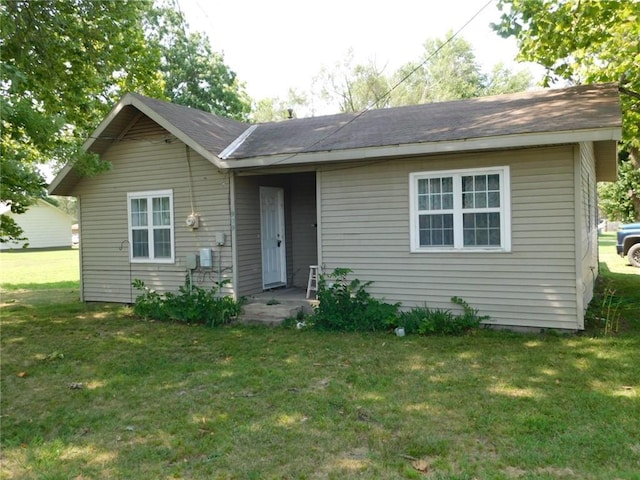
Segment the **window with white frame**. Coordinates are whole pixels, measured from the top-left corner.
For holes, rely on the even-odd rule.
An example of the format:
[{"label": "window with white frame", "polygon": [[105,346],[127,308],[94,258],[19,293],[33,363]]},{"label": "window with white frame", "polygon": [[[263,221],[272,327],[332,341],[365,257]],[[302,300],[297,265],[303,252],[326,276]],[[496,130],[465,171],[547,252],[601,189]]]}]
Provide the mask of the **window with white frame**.
[{"label": "window with white frame", "polygon": [[487,250],[510,251],[511,247],[510,224],[510,189],[509,166],[482,169],[472,169],[432,172],[410,173],[411,217],[411,252],[423,252],[459,250]]},{"label": "window with white frame", "polygon": [[132,262],[147,262],[168,263],[174,261],[174,233],[173,210],[173,194],[171,190],[164,190],[160,191],[136,192],[127,194],[128,206],[130,257]]}]

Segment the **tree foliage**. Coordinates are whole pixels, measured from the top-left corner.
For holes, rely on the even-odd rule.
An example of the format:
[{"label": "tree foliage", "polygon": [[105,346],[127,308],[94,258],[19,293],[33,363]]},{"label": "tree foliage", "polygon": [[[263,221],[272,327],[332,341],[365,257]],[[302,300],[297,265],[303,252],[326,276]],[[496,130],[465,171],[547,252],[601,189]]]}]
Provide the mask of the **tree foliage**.
[{"label": "tree foliage", "polygon": [[[623,117],[623,148],[628,155],[621,155],[618,185],[601,186],[599,190],[605,204],[611,206],[607,213],[613,218],[628,220],[640,218],[640,184],[637,172],[640,165],[640,53],[640,1],[604,0],[500,0],[499,7],[503,12],[500,21],[494,28],[504,37],[513,37],[518,41],[520,59],[538,63],[548,70],[544,81],[547,85],[562,81],[580,84],[606,82],[620,82]],[[629,204],[633,206],[632,212],[628,210]],[[615,203],[620,205],[619,210],[614,207]]]},{"label": "tree foliage", "polygon": [[371,107],[380,108],[477,97],[486,95],[522,91],[531,85],[531,75],[527,72],[513,72],[498,64],[490,74],[483,73],[476,59],[471,44],[461,38],[450,38],[454,35],[450,32],[445,39],[428,39],[424,45],[424,53],[421,59],[405,64],[389,75],[385,75],[384,68],[378,68],[373,61],[362,64],[354,63],[352,50],[341,63],[335,65],[333,69],[322,68],[317,80],[321,87],[321,92],[325,100],[336,102],[342,112],[357,112]]},{"label": "tree foliage", "polygon": [[289,89],[286,99],[276,98],[266,98],[259,101],[253,107],[250,119],[254,122],[260,123],[286,120],[293,118],[298,118],[298,114],[299,110],[306,111],[309,102],[306,94],[295,89]]},{"label": "tree foliage", "polygon": [[408,63],[395,73],[392,84],[397,86],[392,93],[390,103],[395,106],[452,100],[523,91],[531,85],[531,75],[528,71],[513,72],[498,63],[489,74],[484,74],[477,61],[471,44],[462,38],[453,37],[453,32],[449,32],[444,39],[428,39],[424,45],[424,53],[420,63]]},{"label": "tree foliage", "polygon": [[246,121],[251,108],[251,102],[236,74],[225,65],[223,55],[213,51],[207,36],[199,32],[189,33],[186,20],[181,12],[165,5],[161,5],[149,12],[147,35],[150,46],[160,52],[160,69],[164,83],[164,97],[175,103],[195,108],[222,116]]},{"label": "tree foliage", "polygon": [[[250,103],[235,75],[225,66],[221,55],[213,53],[205,36],[188,33],[184,17],[168,8],[154,7],[152,0],[13,0],[0,3],[0,112],[1,116],[0,157],[3,178],[0,202],[10,205],[12,213],[23,213],[33,201],[45,193],[45,181],[37,168],[38,164],[53,163],[58,167],[71,162],[80,173],[95,174],[109,166],[82,151],[81,146],[99,122],[125,92],[134,91],[235,118],[246,118]],[[0,240],[20,239],[21,230],[9,217],[3,217]]]},{"label": "tree foliage", "polygon": [[633,222],[638,220],[638,212],[640,212],[640,205],[638,201],[638,192],[640,192],[640,170],[633,161],[628,158],[629,156],[628,152],[622,152],[618,168],[618,179],[616,182],[600,184],[598,189],[600,209],[607,218],[624,222]]},{"label": "tree foliage", "polygon": [[[425,83],[428,99],[432,101],[443,101],[476,97],[481,95],[484,87],[484,77],[476,60],[471,45],[465,39],[456,37],[449,41],[442,39],[430,39],[425,42],[424,62],[422,75]],[[451,37],[452,32],[448,32],[447,38]]]},{"label": "tree foliage", "polygon": [[[140,22],[151,5],[150,0],[117,2],[80,0],[72,2],[49,0],[33,1],[17,0],[0,4],[0,26],[3,33],[0,43],[0,104],[2,119],[0,150],[3,176],[1,201],[10,205],[12,213],[23,213],[36,198],[44,193],[45,183],[35,164],[53,161],[61,163],[73,159],[86,166],[95,165],[89,156],[82,155],[79,148],[81,141],[107,110],[116,97],[126,90],[141,90],[152,95],[160,93],[160,79],[157,75],[152,53],[147,48]],[[21,229],[5,217],[2,221],[2,240],[20,239]]]},{"label": "tree foliage", "polygon": [[356,112],[375,106],[382,107],[387,106],[388,99],[389,83],[383,73],[383,69],[378,68],[373,60],[363,64],[355,63],[353,50],[349,49],[345,57],[331,68],[323,66],[313,82],[319,86],[320,97],[327,103],[336,104],[341,112]]},{"label": "tree foliage", "polygon": [[157,73],[157,53],[149,49],[142,27],[142,21],[152,5],[150,0],[121,1],[79,0],[68,2],[53,0],[28,1],[19,0],[4,3],[2,10],[2,25],[3,37],[1,57],[4,65],[9,65],[22,75],[21,82],[11,82],[10,93],[30,98],[49,116],[59,116],[80,131],[91,129],[101,120],[103,114],[124,91],[137,90],[156,96],[162,94],[161,81]]}]

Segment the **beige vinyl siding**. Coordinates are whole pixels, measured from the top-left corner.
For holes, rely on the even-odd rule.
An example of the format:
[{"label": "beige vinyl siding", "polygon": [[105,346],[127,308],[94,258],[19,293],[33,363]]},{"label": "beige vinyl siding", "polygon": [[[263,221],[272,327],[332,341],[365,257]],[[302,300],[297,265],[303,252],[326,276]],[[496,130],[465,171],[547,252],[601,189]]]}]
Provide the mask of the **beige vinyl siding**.
[{"label": "beige vinyl siding", "polygon": [[291,188],[292,242],[292,286],[306,288],[307,286],[310,265],[317,264],[317,237],[316,188],[315,173],[309,173],[292,176]]},{"label": "beige vinyl siding", "polygon": [[246,295],[262,291],[262,266],[260,237],[261,233],[260,226],[260,209],[259,186],[263,180],[259,177],[235,177],[235,196],[236,240],[239,295]]},{"label": "beige vinyl siding", "polygon": [[[372,282],[371,293],[390,302],[401,302],[404,308],[428,304],[433,307],[452,308],[450,297],[460,296],[481,313],[491,315],[491,323],[503,325],[577,329],[575,264],[573,147],[558,147],[476,154],[448,155],[365,163],[347,168],[343,165],[323,167],[320,172],[321,234],[321,256],[326,272],[338,267],[352,268],[354,277]],[[409,173],[500,166],[510,166],[512,252],[456,252],[410,253],[409,210]]]},{"label": "beige vinyl siding", "polygon": [[578,291],[578,295],[582,294],[582,310],[579,317],[583,327],[584,312],[593,296],[594,283],[598,273],[598,251],[597,244],[598,240],[597,231],[598,215],[596,181],[596,170],[594,148],[592,141],[579,144],[578,168],[580,188],[579,193],[579,206],[576,213],[580,221],[576,229],[576,234],[579,256],[576,260],[580,269],[577,278],[582,279],[578,287],[582,292]]},{"label": "beige vinyl siding", "polygon": [[[213,248],[215,269],[205,272],[196,272],[193,276],[195,283],[208,288],[218,277],[218,268],[222,271],[222,278],[232,278],[231,241],[221,247],[215,246],[215,233],[222,232],[230,239],[230,220],[228,203],[229,179],[227,175],[218,172],[213,165],[193,151],[189,153],[191,168],[191,183],[185,145],[143,116],[120,141],[115,141],[102,157],[113,165],[110,170],[96,177],[82,179],[77,189],[81,202],[81,232],[83,295],[85,301],[131,302],[138,293],[130,288],[131,279],[140,279],[159,291],[176,291],[184,282],[187,271],[185,262],[187,254],[195,254],[202,248]],[[127,193],[161,190],[173,190],[175,263],[130,263],[128,241]],[[200,214],[200,227],[193,231],[185,226],[185,219],[192,211],[192,197],[194,211]],[[233,285],[225,290],[231,294]]]}]

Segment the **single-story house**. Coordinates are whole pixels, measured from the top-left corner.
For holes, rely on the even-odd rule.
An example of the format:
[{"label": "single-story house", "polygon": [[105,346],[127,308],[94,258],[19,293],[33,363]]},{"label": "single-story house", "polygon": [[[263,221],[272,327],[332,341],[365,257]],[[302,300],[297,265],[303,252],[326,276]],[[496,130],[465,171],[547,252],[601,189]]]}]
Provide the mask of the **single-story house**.
[{"label": "single-story house", "polygon": [[[596,182],[616,180],[616,145],[621,136],[621,114],[617,84],[600,84],[316,117],[261,124],[248,124],[130,93],[117,104],[83,146],[113,165],[107,173],[84,178],[67,165],[49,186],[52,194],[77,196],[80,210],[82,298],[86,301],[131,302],[136,296],[130,281],[139,278],[158,291],[176,291],[190,271],[200,283],[228,279],[227,293],[240,297],[283,286],[306,287],[310,265],[319,265],[325,273],[339,267],[352,269],[352,276],[373,283],[368,290],[375,296],[408,308],[416,306],[451,308],[450,297],[459,296],[490,319],[488,323],[500,326],[581,330],[598,272]],[[194,258],[203,249],[199,268]]]},{"label": "single-story house", "polygon": [[11,217],[23,230],[22,236],[27,238],[23,241],[13,241],[0,243],[0,250],[18,249],[27,248],[31,249],[42,248],[59,248],[72,246],[72,232],[71,228],[73,221],[72,216],[53,205],[39,198],[26,212],[19,214],[12,213],[8,205],[0,205],[0,213]]}]

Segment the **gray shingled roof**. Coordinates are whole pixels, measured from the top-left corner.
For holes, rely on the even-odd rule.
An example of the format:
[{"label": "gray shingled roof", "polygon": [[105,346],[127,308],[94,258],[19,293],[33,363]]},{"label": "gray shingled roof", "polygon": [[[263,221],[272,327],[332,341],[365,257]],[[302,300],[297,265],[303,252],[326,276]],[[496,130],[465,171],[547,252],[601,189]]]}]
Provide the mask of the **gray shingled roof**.
[{"label": "gray shingled roof", "polygon": [[182,132],[183,139],[191,139],[192,147],[199,146],[206,151],[215,156],[248,128],[248,124],[222,117],[196,109],[150,98],[134,93],[128,93],[121,101],[98,129],[97,135],[90,138],[85,146],[89,151],[100,154],[110,147],[113,143],[135,120],[141,113],[140,108],[144,108],[153,113],[153,119],[164,123],[164,127],[175,133]]},{"label": "gray shingled roof", "polygon": [[157,100],[137,94],[129,94],[135,97],[199,144],[212,154],[218,154],[245,130],[250,126],[245,123],[222,117],[196,109]]},{"label": "gray shingled roof", "polygon": [[259,124],[243,143],[225,158],[230,160],[282,154],[304,153],[423,143],[453,141],[477,138],[550,132],[583,130],[618,127],[622,124],[617,87],[614,83],[558,89],[548,89],[522,93],[367,111],[363,114],[343,114],[290,120],[276,123]]},{"label": "gray shingled roof", "polygon": [[[340,114],[253,125],[221,117],[202,111],[134,94],[127,94],[104,120],[84,146],[90,151],[101,154],[121,136],[136,120],[139,115],[146,114],[210,161],[221,168],[238,168],[335,160],[421,154],[429,152],[510,147],[567,141],[602,140],[613,141],[620,137],[621,115],[617,84],[600,84],[529,92],[448,102],[367,111],[360,114]],[[50,188],[55,194],[68,195],[81,176],[67,165],[54,180]],[[546,133],[555,135],[553,141],[539,136]],[[590,132],[600,132],[598,138],[588,136]]]}]

